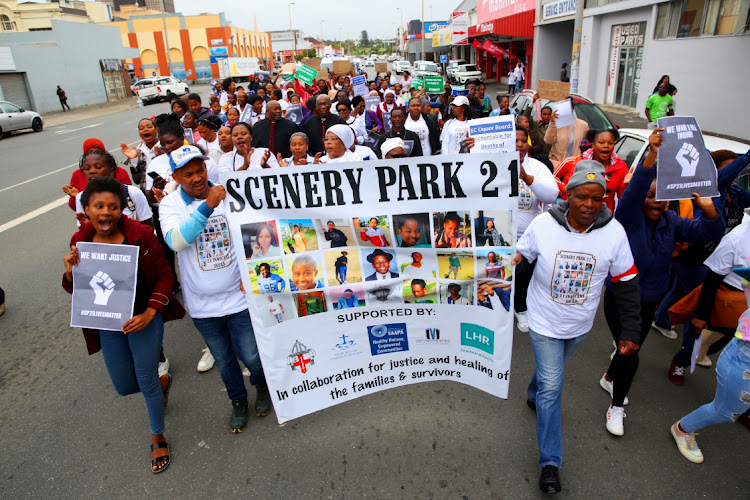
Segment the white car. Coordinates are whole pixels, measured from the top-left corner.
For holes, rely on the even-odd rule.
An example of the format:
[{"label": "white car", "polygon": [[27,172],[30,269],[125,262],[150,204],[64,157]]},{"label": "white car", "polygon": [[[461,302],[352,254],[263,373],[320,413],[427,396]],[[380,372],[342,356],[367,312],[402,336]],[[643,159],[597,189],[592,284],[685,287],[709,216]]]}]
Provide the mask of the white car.
[{"label": "white car", "polygon": [[0,101],[0,138],[9,136],[12,131],[27,129],[31,129],[36,132],[42,131],[43,127],[43,120],[40,114],[33,111],[28,111],[9,102],[4,101]]},{"label": "white car", "polygon": [[453,83],[453,74],[456,68],[461,65],[469,64],[467,60],[460,59],[449,60],[446,66],[446,75],[449,81]]},{"label": "white car", "polygon": [[393,67],[393,71],[397,74],[401,74],[405,71],[411,71],[412,69],[410,63],[407,61],[395,61],[392,66]]},{"label": "white car", "polygon": [[173,96],[183,96],[189,94],[189,88],[185,83],[178,79],[170,76],[171,77],[158,77],[153,79],[153,85],[142,88],[137,91],[137,94],[144,104],[161,101],[162,100],[170,101]]},{"label": "white car", "polygon": [[370,59],[366,59],[364,62],[363,67],[374,67],[375,63],[374,64],[374,60]]},{"label": "white car", "polygon": [[453,71],[453,80],[460,85],[464,85],[473,83],[478,85],[484,81],[483,73],[473,64],[466,64],[460,65]]},{"label": "white car", "polygon": [[[625,128],[618,131],[620,136],[615,145],[614,151],[631,169],[636,166],[645,157],[648,152],[648,138],[652,134],[652,130],[644,129],[631,129]],[[704,134],[703,137],[706,148],[710,151],[725,149],[740,155],[744,155],[750,148],[749,144]]]},{"label": "white car", "polygon": [[439,67],[433,62],[416,62],[414,68],[414,77],[435,76],[440,76]]}]

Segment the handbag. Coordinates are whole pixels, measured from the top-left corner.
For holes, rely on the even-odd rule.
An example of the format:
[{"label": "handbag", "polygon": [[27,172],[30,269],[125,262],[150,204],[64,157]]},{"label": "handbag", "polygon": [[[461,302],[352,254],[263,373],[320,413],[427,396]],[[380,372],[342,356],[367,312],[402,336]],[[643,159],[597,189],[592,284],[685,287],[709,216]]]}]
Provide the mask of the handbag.
[{"label": "handbag", "polygon": [[[709,320],[709,324],[714,327],[723,328],[736,329],[741,315],[747,308],[747,302],[743,292],[731,290],[722,285],[718,289],[714,302]],[[700,285],[682,299],[668,309],[671,325],[686,324],[697,309],[702,285]]]}]

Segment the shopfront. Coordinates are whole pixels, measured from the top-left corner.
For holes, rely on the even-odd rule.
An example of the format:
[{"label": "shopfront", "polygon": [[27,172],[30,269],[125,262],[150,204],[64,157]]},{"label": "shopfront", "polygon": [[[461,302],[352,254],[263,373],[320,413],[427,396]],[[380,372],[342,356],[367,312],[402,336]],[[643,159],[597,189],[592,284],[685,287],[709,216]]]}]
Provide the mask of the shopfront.
[{"label": "shopfront", "polygon": [[606,103],[636,108],[639,91],[644,52],[644,35],[646,28],[646,22],[641,22],[612,26],[612,32],[609,52],[610,56],[609,76],[607,86]]}]

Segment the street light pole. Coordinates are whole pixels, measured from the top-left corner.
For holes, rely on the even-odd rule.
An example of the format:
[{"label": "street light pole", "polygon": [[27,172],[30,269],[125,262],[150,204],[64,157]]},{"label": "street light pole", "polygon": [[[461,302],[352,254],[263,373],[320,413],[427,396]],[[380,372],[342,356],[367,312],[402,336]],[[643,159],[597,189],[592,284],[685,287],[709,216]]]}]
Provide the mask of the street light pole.
[{"label": "street light pole", "polygon": [[402,8],[395,8],[399,11],[400,15],[400,21],[398,33],[399,33],[399,51],[401,56],[403,56],[403,46],[402,48],[403,40],[403,13]]},{"label": "street light pole", "polygon": [[574,34],[572,50],[570,85],[570,93],[578,93],[579,85],[580,52],[581,51],[582,33],[582,26],[584,5],[584,1],[578,1],[576,7],[576,16],[574,22]]},{"label": "street light pole", "polygon": [[163,27],[164,35],[168,65],[168,71],[169,75],[167,76],[172,76],[171,71],[172,64],[171,59],[166,22],[165,11],[165,7],[164,0],[161,0],[161,4]]},{"label": "street light pole", "polygon": [[293,47],[292,61],[293,63],[296,58],[296,37],[294,34],[292,27],[291,6],[296,4],[294,3],[296,2],[290,2],[292,3],[288,3],[288,7],[290,27],[289,31]]},{"label": "street light pole", "polygon": [[424,0],[422,0],[421,4],[421,8],[422,40],[422,60],[426,60],[425,45],[425,30],[424,7]]}]

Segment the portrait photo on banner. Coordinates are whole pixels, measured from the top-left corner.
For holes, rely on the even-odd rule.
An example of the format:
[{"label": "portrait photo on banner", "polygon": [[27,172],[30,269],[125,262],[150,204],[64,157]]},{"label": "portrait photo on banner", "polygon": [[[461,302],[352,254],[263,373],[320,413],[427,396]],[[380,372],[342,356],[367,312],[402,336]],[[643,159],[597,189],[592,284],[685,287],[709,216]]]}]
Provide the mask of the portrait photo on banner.
[{"label": "portrait photo on banner", "polygon": [[276,221],[272,220],[263,222],[244,224],[240,226],[246,259],[254,259],[272,257],[279,257],[281,253],[279,246],[279,235]]},{"label": "portrait photo on banner", "polygon": [[322,249],[330,248],[334,248],[350,246],[355,246],[357,241],[351,228],[351,223],[350,219],[325,219],[327,220],[315,219],[314,226],[320,237],[321,245]]},{"label": "portrait photo on banner", "polygon": [[479,305],[495,311],[510,313],[511,299],[511,283],[507,281],[489,280],[477,280],[477,305]]},{"label": "portrait photo on banner", "polygon": [[269,294],[264,296],[258,296],[254,299],[259,313],[253,316],[254,321],[260,320],[263,327],[271,327],[280,323],[291,320],[296,318],[296,306],[292,294]]},{"label": "portrait photo on banner", "polygon": [[476,249],[476,266],[475,277],[480,278],[497,279],[511,281],[513,272],[511,263],[513,250],[509,248],[494,248],[490,249],[484,248]]},{"label": "portrait photo on banner", "polygon": [[257,294],[280,293],[286,291],[286,277],[281,258],[275,259],[262,259],[251,261],[246,261],[246,266],[250,278],[252,293]]},{"label": "portrait photo on banner", "polygon": [[365,298],[368,306],[376,306],[390,304],[403,304],[402,283],[400,280],[385,282],[365,282],[364,286],[365,290]]},{"label": "portrait photo on banner", "polygon": [[362,257],[362,266],[365,281],[377,281],[398,278],[400,274],[396,257],[395,250],[378,248],[374,249],[361,249]]},{"label": "portrait photo on banner", "polygon": [[382,247],[388,247],[393,246],[393,238],[391,234],[389,216],[385,215],[367,215],[353,218],[352,222],[355,232],[357,233],[358,241],[361,246]]},{"label": "portrait photo on banner", "polygon": [[334,310],[362,307],[366,305],[365,293],[363,285],[359,284],[355,285],[351,285],[335,287],[329,290],[330,299]]},{"label": "portrait photo on banner", "polygon": [[303,253],[302,252],[318,250],[318,239],[312,219],[282,219],[278,221],[282,245],[285,254]]},{"label": "portrait photo on banner", "polygon": [[407,214],[393,215],[393,223],[395,235],[395,246],[402,248],[407,248],[411,247],[418,248],[429,248],[432,246],[430,238],[431,232],[430,217],[430,213],[418,213],[414,214]]},{"label": "portrait photo on banner", "polygon": [[512,246],[513,242],[512,237],[514,233],[513,228],[512,211],[477,211],[474,220],[474,227],[476,246]]},{"label": "portrait photo on banner", "polygon": [[327,310],[327,304],[324,292],[322,291],[315,291],[311,292],[294,293],[293,295],[296,305],[297,313],[299,317],[303,317],[326,312]]},{"label": "portrait photo on banner", "polygon": [[461,282],[457,281],[441,281],[439,287],[440,304],[463,305],[474,305],[474,281],[465,281]]},{"label": "portrait photo on banner", "polygon": [[324,276],[323,263],[317,260],[320,256],[318,252],[301,254],[294,257],[286,257],[285,262],[286,266],[289,271],[289,288],[291,292],[310,290],[324,288],[323,274]]},{"label": "portrait photo on banner", "polygon": [[438,304],[438,299],[437,295],[438,291],[438,286],[436,281],[426,280],[419,278],[408,279],[403,281],[403,294],[404,302],[410,304]]},{"label": "portrait photo on banner", "polygon": [[399,263],[399,267],[403,278],[412,278],[433,279],[437,277],[438,262],[436,250],[432,249],[396,249],[396,257]]},{"label": "portrait photo on banner", "polygon": [[440,277],[444,279],[465,280],[473,280],[475,275],[474,272],[474,259],[472,251],[465,251],[459,250],[455,251],[445,250],[437,250],[437,257],[439,266],[438,271]]},{"label": "portrait photo on banner", "polygon": [[335,286],[350,283],[356,283],[361,282],[363,278],[360,263],[359,251],[354,247],[353,249],[343,249],[331,250],[323,252],[326,272],[326,279],[328,286]]},{"label": "portrait photo on banner", "polygon": [[461,248],[472,247],[471,230],[471,220],[469,211],[450,211],[448,212],[437,212],[433,213],[433,222],[434,244],[435,248]]}]

